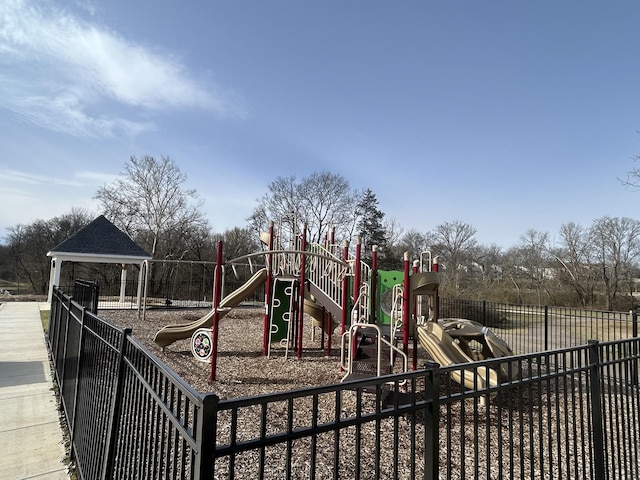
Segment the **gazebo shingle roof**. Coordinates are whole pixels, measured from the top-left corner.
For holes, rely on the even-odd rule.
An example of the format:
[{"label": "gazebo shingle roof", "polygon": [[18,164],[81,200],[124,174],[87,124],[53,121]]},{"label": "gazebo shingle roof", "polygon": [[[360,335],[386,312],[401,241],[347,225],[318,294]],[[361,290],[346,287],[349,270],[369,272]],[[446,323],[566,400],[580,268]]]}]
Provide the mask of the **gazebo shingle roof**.
[{"label": "gazebo shingle roof", "polygon": [[73,235],[52,249],[49,254],[63,253],[123,257],[146,257],[151,258],[152,256],[136,243],[125,233],[119,229],[102,214],[89,224],[81,229]]}]

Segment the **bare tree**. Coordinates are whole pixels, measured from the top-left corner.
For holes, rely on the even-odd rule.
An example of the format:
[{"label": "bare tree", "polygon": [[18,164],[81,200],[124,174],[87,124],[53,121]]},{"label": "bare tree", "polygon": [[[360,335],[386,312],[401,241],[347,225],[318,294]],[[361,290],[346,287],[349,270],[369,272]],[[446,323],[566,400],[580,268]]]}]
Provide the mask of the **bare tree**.
[{"label": "bare tree", "polygon": [[455,295],[459,294],[462,288],[461,279],[461,272],[467,270],[469,266],[470,254],[477,245],[477,241],[475,238],[476,230],[472,225],[459,221],[454,221],[444,223],[436,226],[429,236],[432,244],[433,253],[439,256],[445,272],[445,281],[451,284]]},{"label": "bare tree", "polygon": [[548,232],[542,232],[531,229],[521,236],[519,243],[508,252],[509,264],[508,273],[512,281],[521,294],[523,287],[535,289],[538,304],[542,304],[542,294],[545,293],[551,297],[554,297],[546,287],[546,283],[552,276],[551,267],[551,259],[548,246],[549,240],[549,236]]},{"label": "bare tree", "polygon": [[[620,178],[618,179],[623,186],[631,188],[634,190],[640,190],[640,167],[634,166],[627,174],[625,179]],[[640,155],[634,157],[634,162],[640,161]]]},{"label": "bare tree", "polygon": [[9,229],[8,243],[15,272],[19,279],[26,279],[36,294],[44,294],[48,288],[50,261],[46,254],[57,245],[91,222],[91,215],[86,210],[75,208],[70,213],[48,220],[39,220],[27,225],[17,225]]},{"label": "bare tree", "polygon": [[640,254],[640,222],[626,217],[618,218],[605,216],[594,221],[590,231],[597,254],[597,262],[604,285],[606,301],[606,309],[610,310],[614,308],[616,299],[624,282],[631,282],[631,276]]},{"label": "bare tree", "polygon": [[229,260],[243,256],[252,253],[260,251],[261,245],[260,247],[259,237],[249,228],[234,227],[234,228],[227,230],[222,235],[215,235],[216,239],[222,240],[224,243],[225,260]]},{"label": "bare tree", "polygon": [[593,243],[589,231],[574,222],[569,222],[561,226],[559,234],[562,243],[561,247],[550,252],[560,265],[559,279],[562,283],[570,286],[577,296],[581,306],[585,307],[594,303],[594,292],[596,284],[596,275]]},{"label": "bare tree", "polygon": [[325,172],[311,174],[310,176],[297,181],[295,176],[277,178],[268,185],[268,193],[258,200],[259,204],[248,219],[253,229],[257,231],[265,230],[269,220],[288,227],[293,232],[299,232],[303,224],[307,223],[307,230],[310,242],[320,242],[330,227],[335,228],[338,238],[350,238],[354,231],[357,220],[355,212],[359,194],[350,188],[348,181],[342,176]]},{"label": "bare tree", "polygon": [[204,226],[208,226],[201,212],[202,203],[194,190],[182,187],[188,178],[169,157],[163,157],[159,160],[149,155],[139,158],[132,156],[120,176],[113,184],[99,188],[94,198],[98,200],[106,217],[129,234],[155,257],[179,259],[184,258],[186,246],[181,243],[184,237]]},{"label": "bare tree", "polygon": [[410,229],[402,235],[399,241],[395,244],[394,251],[397,252],[395,256],[401,260],[402,260],[404,252],[409,252],[410,258],[415,260],[420,258],[420,255],[429,248],[426,234],[418,231],[414,229]]},{"label": "bare tree", "polygon": [[494,244],[488,245],[476,245],[476,246],[471,253],[472,260],[475,267],[480,271],[482,283],[486,285],[501,277],[502,249],[498,245]]},{"label": "bare tree", "polygon": [[394,269],[400,269],[403,261],[403,255],[406,250],[402,245],[402,240],[404,231],[403,229],[394,217],[385,217],[383,223],[385,234],[387,241],[387,256],[388,254],[387,263],[389,269],[392,264]]}]

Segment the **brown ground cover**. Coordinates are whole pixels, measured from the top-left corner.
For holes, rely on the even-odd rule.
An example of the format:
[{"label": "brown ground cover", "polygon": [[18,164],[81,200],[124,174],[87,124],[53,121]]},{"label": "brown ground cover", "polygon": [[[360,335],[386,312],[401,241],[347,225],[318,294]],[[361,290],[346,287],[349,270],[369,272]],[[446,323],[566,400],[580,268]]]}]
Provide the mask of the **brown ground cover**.
[{"label": "brown ground cover", "polygon": [[263,356],[263,308],[241,308],[232,309],[220,322],[216,378],[214,382],[209,382],[210,364],[195,359],[191,352],[190,339],[180,340],[162,349],[153,341],[156,332],[166,325],[190,323],[209,312],[204,309],[165,309],[148,310],[144,319],[138,319],[138,311],[120,310],[101,310],[98,315],[116,326],[132,328],[132,335],[199,392],[212,392],[223,398],[235,398],[328,384],[339,382],[342,375],[339,368],[340,356],[340,327],[336,328],[332,337],[332,351],[330,357],[321,346],[321,331],[316,327],[315,340],[311,339],[311,319],[305,316],[302,357],[297,359],[297,352],[290,348],[287,357],[283,346],[272,346],[270,357]]},{"label": "brown ground cover", "polygon": [[[315,340],[311,341],[311,318],[305,320],[302,358],[298,359],[295,352],[290,350],[288,360],[282,347],[274,347],[269,358],[262,354],[263,308],[235,308],[220,322],[217,381],[209,382],[210,364],[196,360],[191,353],[189,339],[180,340],[162,349],[153,341],[156,332],[165,325],[191,323],[206,314],[208,310],[148,310],[144,319],[138,319],[137,311],[117,310],[101,310],[98,316],[118,326],[132,328],[132,335],[199,392],[213,392],[223,399],[245,397],[339,382],[342,375],[339,368],[340,352],[340,328],[336,329],[332,337],[333,350],[330,356],[320,347],[320,329],[315,331]],[[570,432],[563,430],[562,426],[569,423],[570,412],[583,411],[585,398],[569,396],[569,408],[545,408],[556,404],[555,396],[563,397],[564,393],[557,385],[551,392],[541,391],[529,398],[517,388],[497,395],[486,407],[473,398],[443,405],[441,409],[440,465],[450,478],[465,478],[465,472],[492,472],[491,479],[496,472],[531,472],[536,479],[540,473],[537,455],[541,432],[554,433],[553,451],[566,445],[568,451],[573,451],[575,440]],[[426,454],[417,443],[416,450],[403,446],[390,459],[383,459],[382,467],[399,466],[399,478],[410,478],[406,468],[412,464],[411,455],[420,460]],[[317,449],[321,454],[316,461],[319,471],[329,474],[333,471],[331,457],[323,454],[333,451],[331,445]],[[255,458],[236,458],[236,463],[245,474],[239,474],[238,478],[254,478]],[[361,437],[363,452],[375,452],[375,431],[368,434],[363,430]],[[416,427],[417,438],[421,438],[422,423],[413,424],[404,418],[400,420],[400,431],[407,432]],[[341,469],[353,473],[355,455],[341,456]],[[239,418],[237,428],[241,432],[253,432],[260,420],[242,422]],[[307,476],[308,465],[292,465],[295,479]],[[393,436],[384,435],[382,452],[393,452],[392,444],[387,445]],[[347,395],[341,408],[351,411],[354,402]],[[420,347],[418,366],[428,359],[426,352]],[[276,468],[283,462],[273,459],[268,462],[267,469]],[[284,410],[274,415],[278,422],[287,417]],[[280,473],[268,471],[267,478],[281,478]],[[581,458],[574,461],[580,472],[584,466]],[[354,451],[354,446],[344,444],[345,451]],[[386,471],[380,473],[383,478],[392,473]],[[366,398],[366,405],[374,401]]]}]

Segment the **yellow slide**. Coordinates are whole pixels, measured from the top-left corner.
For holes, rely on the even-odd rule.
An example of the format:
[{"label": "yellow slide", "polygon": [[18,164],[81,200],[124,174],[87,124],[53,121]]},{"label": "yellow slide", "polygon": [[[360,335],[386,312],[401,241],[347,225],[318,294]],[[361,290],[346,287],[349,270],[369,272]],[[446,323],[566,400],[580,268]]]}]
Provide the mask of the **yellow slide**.
[{"label": "yellow slide", "polygon": [[[474,360],[466,354],[441,325],[435,322],[428,322],[423,325],[417,325],[418,338],[422,346],[436,362],[443,366],[473,363]],[[486,366],[474,367],[466,367],[460,370],[455,370],[452,374],[454,380],[469,389],[482,389],[499,385],[499,377],[497,372],[493,369]]]},{"label": "yellow slide", "polygon": [[[156,333],[154,340],[156,344],[163,348],[178,340],[190,338],[197,329],[202,328],[207,328],[212,326],[215,309],[213,309],[204,316],[192,323],[176,325],[168,325],[164,327]],[[220,303],[218,310],[220,319],[231,309],[253,294],[266,281],[267,275],[267,269],[263,268],[255,273],[248,281],[239,288],[225,297]]]}]

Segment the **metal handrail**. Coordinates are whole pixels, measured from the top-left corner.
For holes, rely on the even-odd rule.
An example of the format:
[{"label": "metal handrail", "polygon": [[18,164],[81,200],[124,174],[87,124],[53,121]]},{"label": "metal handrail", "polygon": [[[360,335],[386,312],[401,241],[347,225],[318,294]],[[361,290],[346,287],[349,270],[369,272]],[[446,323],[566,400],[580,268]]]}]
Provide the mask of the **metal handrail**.
[{"label": "metal handrail", "polygon": [[370,299],[369,291],[370,287],[368,283],[365,283],[361,285],[358,297],[354,302],[354,305],[351,312],[351,323],[369,323],[370,316],[370,312],[369,297]]},{"label": "metal handrail", "polygon": [[390,317],[391,315],[391,338],[395,338],[396,332],[403,327],[403,320],[402,315],[404,304],[404,287],[400,284],[395,284],[392,289],[392,296],[393,302]]},{"label": "metal handrail", "polygon": [[[403,373],[408,371],[408,356],[400,349],[384,338],[380,329],[376,324],[365,324],[359,323],[351,326],[349,330],[342,335],[341,361],[340,362],[341,368],[347,372],[340,381],[345,381],[349,375],[353,373],[353,359],[354,355],[353,348],[353,338],[357,333],[358,329],[375,329],[377,334],[377,368],[376,372],[378,377],[382,375],[382,348],[383,344],[388,346],[392,354],[391,356],[390,365],[394,363],[395,356],[393,354],[399,354],[403,360]],[[348,360],[345,364],[344,345],[344,338],[348,339]]]}]

